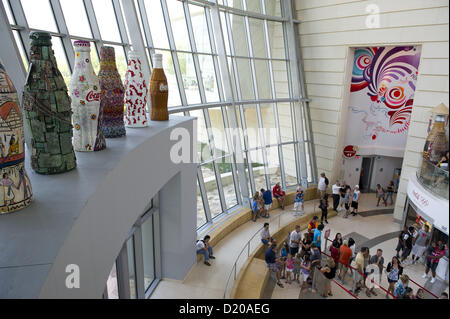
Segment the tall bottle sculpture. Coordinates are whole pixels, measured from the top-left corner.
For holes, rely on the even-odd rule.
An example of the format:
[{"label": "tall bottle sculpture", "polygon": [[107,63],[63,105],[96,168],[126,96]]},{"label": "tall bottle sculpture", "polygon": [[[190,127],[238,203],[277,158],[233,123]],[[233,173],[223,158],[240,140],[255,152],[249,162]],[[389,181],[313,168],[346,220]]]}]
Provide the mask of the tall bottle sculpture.
[{"label": "tall bottle sculpture", "polygon": [[153,72],[152,72],[150,84],[151,108],[151,121],[165,121],[169,120],[168,107],[167,108],[168,98],[168,86],[167,79],[164,72],[162,64],[162,54],[154,54],[153,58],[154,64]]},{"label": "tall bottle sculpture", "polygon": [[114,47],[103,46],[100,51],[100,62],[99,81],[101,90],[104,94],[101,99],[101,108],[103,111],[103,133],[106,138],[112,138],[125,136],[126,132],[124,124],[124,87],[116,66]]},{"label": "tall bottle sculpture", "polygon": [[106,142],[102,131],[103,121],[103,111],[100,104],[102,92],[99,84],[99,80],[92,67],[90,53],[90,42],[86,41],[74,41],[75,56],[74,71],[71,78],[70,85],[70,91],[72,102],[72,107],[73,115],[72,119],[74,127],[74,147],[76,151],[85,152],[100,151],[106,148]]},{"label": "tall bottle sculpture", "polygon": [[129,57],[127,70],[125,80],[125,95],[126,117],[126,126],[134,128],[144,127],[148,126],[148,122],[147,118],[146,109],[148,92],[148,88],[141,69],[140,55],[134,51],[129,51],[128,56]]},{"label": "tall bottle sculpture", "polygon": [[0,175],[1,180],[0,201],[0,214],[9,213],[28,206],[32,200],[32,187],[24,166],[25,156],[24,125],[23,127],[22,113],[18,105],[18,97],[14,86],[8,75],[0,58]]},{"label": "tall bottle sculpture", "polygon": [[33,32],[29,34],[31,39],[30,58],[30,66],[23,94],[23,107],[27,124],[30,129],[31,137],[31,166],[38,174],[55,174],[65,172],[76,168],[76,159],[72,144],[71,107],[66,85],[58,68],[52,48],[51,37],[48,32]]}]

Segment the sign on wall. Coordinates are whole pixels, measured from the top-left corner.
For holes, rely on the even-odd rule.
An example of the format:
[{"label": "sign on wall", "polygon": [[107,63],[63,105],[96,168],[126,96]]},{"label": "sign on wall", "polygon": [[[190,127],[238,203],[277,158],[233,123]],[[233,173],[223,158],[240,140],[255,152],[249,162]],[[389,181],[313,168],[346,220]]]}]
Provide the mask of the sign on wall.
[{"label": "sign on wall", "polygon": [[389,156],[398,156],[399,150],[403,153],[406,143],[407,133],[410,123],[421,52],[421,48],[417,46],[403,46],[399,47],[376,47],[356,48],[355,52],[351,83],[351,91],[349,99],[349,107],[346,145],[358,145],[364,155],[376,154]]},{"label": "sign on wall", "polygon": [[344,149],[343,153],[346,158],[353,158],[355,156],[358,149],[358,147],[353,145],[347,145]]}]

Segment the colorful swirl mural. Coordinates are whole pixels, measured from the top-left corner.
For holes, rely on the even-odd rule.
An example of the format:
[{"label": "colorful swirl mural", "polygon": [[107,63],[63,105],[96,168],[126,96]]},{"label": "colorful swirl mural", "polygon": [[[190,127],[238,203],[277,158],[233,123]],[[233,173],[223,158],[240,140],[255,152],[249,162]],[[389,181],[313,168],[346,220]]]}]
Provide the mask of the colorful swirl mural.
[{"label": "colorful swirl mural", "polygon": [[[420,59],[420,47],[408,46],[398,47],[378,47],[356,48],[352,73],[351,92],[351,113],[365,113],[364,117],[360,119],[366,126],[366,137],[372,140],[376,140],[379,133],[396,134],[406,132],[409,127]],[[368,125],[373,129],[368,133],[367,121],[378,125]]]}]

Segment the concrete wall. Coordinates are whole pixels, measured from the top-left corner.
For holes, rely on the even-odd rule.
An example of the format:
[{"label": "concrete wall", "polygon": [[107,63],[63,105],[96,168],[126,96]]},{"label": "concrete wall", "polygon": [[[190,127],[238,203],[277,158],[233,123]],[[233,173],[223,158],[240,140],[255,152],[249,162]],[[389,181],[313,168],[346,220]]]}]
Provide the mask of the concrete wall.
[{"label": "concrete wall", "polygon": [[[374,1],[350,0],[295,0],[297,18],[302,21],[299,28],[299,35],[308,95],[313,101],[310,103],[313,135],[315,144],[318,172],[325,171],[332,181],[341,173],[343,140],[345,135],[347,113],[346,112],[349,90],[351,66],[353,56],[350,48],[373,45],[378,46],[415,44],[422,45],[422,53],[411,121],[405,151],[400,187],[394,215],[395,220],[401,220],[406,194],[407,179],[419,166],[420,154],[427,134],[426,130],[430,109],[442,102],[449,106],[448,89],[448,58],[449,54],[448,39],[449,26],[448,21],[449,0],[378,0]],[[366,28],[366,20],[369,14],[366,10],[369,4],[376,4],[379,9],[379,28]]]}]

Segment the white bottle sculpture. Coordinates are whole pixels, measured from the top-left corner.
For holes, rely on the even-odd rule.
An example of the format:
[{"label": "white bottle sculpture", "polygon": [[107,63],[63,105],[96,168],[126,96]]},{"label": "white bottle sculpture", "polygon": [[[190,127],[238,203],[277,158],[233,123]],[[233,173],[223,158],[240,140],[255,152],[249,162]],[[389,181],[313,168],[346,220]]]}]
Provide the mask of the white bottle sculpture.
[{"label": "white bottle sculpture", "polygon": [[142,73],[141,66],[140,55],[134,51],[129,51],[128,56],[128,66],[126,74],[124,86],[125,86],[125,94],[124,98],[126,109],[126,127],[137,128],[149,126],[148,125],[146,110],[148,91],[147,83]]},{"label": "white bottle sculpture", "polygon": [[93,69],[90,57],[90,42],[86,41],[74,41],[75,56],[74,71],[71,78],[70,85],[70,96],[72,100],[72,120],[74,128],[73,141],[73,146],[76,151],[85,152],[100,151],[107,147],[102,130],[103,114],[101,107],[101,91],[98,78]]}]

